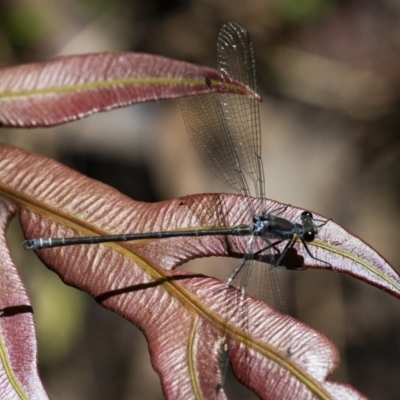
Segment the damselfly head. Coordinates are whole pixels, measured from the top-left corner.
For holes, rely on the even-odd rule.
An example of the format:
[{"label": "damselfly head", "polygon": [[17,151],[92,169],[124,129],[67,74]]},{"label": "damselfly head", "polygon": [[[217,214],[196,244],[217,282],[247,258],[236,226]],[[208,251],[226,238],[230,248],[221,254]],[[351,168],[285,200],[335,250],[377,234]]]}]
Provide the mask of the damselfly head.
[{"label": "damselfly head", "polygon": [[314,222],[312,213],[308,211],[303,211],[300,216],[303,226],[303,230],[302,237],[305,242],[311,242],[315,239],[315,235],[318,233],[318,229]]}]

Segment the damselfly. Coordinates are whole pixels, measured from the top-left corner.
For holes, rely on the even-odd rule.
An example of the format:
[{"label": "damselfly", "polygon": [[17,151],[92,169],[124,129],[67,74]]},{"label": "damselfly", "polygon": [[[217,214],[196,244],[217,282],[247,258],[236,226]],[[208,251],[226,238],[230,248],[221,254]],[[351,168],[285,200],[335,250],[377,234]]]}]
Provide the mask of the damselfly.
[{"label": "damselfly", "polygon": [[[242,195],[249,196],[250,190],[246,180],[246,176],[253,182],[256,196],[261,199],[265,198],[264,181],[264,174],[261,155],[261,140],[255,64],[252,42],[249,33],[237,23],[226,23],[221,30],[218,39],[218,67],[221,73],[221,82],[234,80],[244,83],[255,96],[234,94],[221,91],[209,78],[199,75],[188,76],[183,80],[182,87],[183,94],[192,92],[195,86],[205,94],[181,98],[182,112],[188,132],[197,151],[214,174],[229,186]],[[249,215],[252,219],[252,223],[229,227],[212,226],[208,228],[203,228],[142,233],[133,233],[104,236],[50,238],[29,239],[23,243],[24,249],[35,250],[81,244],[94,244],[110,242],[131,241],[145,239],[161,239],[174,237],[222,235],[233,236],[257,236],[265,239],[266,245],[252,255],[265,254],[270,250],[278,251],[276,246],[286,241],[286,245],[273,265],[279,267],[288,248],[298,239],[302,242],[309,256],[323,263],[329,264],[313,256],[306,243],[312,242],[318,232],[318,227],[311,213],[307,211],[301,213],[299,223],[281,217],[276,213],[282,209],[256,215],[249,204]],[[241,269],[246,268],[246,262]]]}]

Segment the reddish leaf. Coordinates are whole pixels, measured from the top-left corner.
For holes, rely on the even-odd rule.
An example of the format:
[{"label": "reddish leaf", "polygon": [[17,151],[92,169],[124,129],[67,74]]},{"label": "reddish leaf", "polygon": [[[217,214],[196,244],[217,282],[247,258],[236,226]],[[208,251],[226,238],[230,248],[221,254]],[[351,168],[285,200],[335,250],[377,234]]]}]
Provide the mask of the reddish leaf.
[{"label": "reddish leaf", "polygon": [[[334,222],[330,221],[319,231],[318,239],[311,244],[315,249],[315,255],[332,264],[332,271],[347,273],[376,287],[380,288],[399,298],[400,298],[400,280],[398,272],[379,254],[371,247],[356,236],[351,234]],[[307,256],[306,263],[310,263],[312,268],[312,260]],[[324,267],[323,265],[315,265],[314,267],[319,268]]]},{"label": "reddish leaf", "polygon": [[[200,73],[210,78],[219,91],[227,91],[261,98],[244,85],[225,77],[225,83],[221,79],[221,73],[214,69],[153,55],[144,54],[103,52],[92,54],[61,57],[49,62],[25,64],[0,70],[0,124],[7,126],[31,127],[38,126],[50,126],[82,118],[96,112],[129,105],[140,102],[176,98],[182,95],[180,86],[182,78],[191,73]],[[199,92],[200,88],[193,87],[193,94]]]},{"label": "reddish leaf", "polygon": [[10,221],[14,215],[17,207],[1,198],[0,203],[0,230],[1,234],[0,241],[1,260],[0,299],[1,304],[0,309],[0,378],[1,382],[0,389],[0,399],[48,399],[47,395],[38,376],[36,339],[32,313],[32,308],[16,268],[12,260],[6,243],[5,232]]},{"label": "reddish leaf", "polygon": [[[90,293],[99,303],[123,316],[140,327],[148,339],[153,366],[159,373],[166,396],[171,398],[213,397],[218,381],[219,358],[217,356],[222,332],[228,336],[231,363],[237,378],[263,398],[282,398],[287,393],[296,398],[362,398],[362,396],[349,386],[325,381],[338,365],[337,353],[332,343],[315,331],[287,316],[281,315],[262,302],[249,297],[245,300],[248,312],[245,329],[239,315],[227,320],[225,311],[236,297],[233,289],[228,293],[224,284],[214,279],[173,270],[182,263],[196,257],[228,254],[223,241],[216,237],[145,240],[128,243],[112,243],[105,245],[83,245],[38,251],[40,258],[67,283]],[[3,144],[0,148],[0,193],[20,206],[20,218],[26,237],[89,235],[178,229],[199,226],[195,213],[210,209],[218,200],[228,213],[229,224],[246,223],[245,201],[238,195],[199,195],[153,204],[134,202],[107,186],[89,179],[51,160]],[[244,238],[236,238],[233,249],[238,257],[246,242]],[[278,203],[265,200],[266,211],[276,208]],[[318,242],[315,247],[318,257],[327,256]],[[321,237],[325,238],[324,229],[333,229],[334,224],[330,223],[321,228]],[[291,206],[284,216],[292,216],[299,211]],[[304,256],[304,249],[296,244],[299,255]]]}]

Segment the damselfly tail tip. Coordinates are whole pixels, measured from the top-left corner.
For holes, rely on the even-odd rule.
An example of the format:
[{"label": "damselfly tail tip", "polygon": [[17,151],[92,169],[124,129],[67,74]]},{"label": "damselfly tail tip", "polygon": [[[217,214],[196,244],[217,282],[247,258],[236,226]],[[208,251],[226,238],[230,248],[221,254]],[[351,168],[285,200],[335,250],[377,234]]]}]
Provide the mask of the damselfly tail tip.
[{"label": "damselfly tail tip", "polygon": [[38,248],[38,241],[34,239],[32,240],[25,240],[22,244],[22,245],[25,250],[34,250]]}]

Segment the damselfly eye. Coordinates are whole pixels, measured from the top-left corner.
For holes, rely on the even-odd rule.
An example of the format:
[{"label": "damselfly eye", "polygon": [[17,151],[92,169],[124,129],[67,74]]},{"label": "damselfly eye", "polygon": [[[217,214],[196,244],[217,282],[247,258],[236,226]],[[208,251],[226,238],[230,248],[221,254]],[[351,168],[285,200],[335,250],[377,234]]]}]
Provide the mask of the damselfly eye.
[{"label": "damselfly eye", "polygon": [[303,233],[303,237],[304,241],[308,242],[312,242],[313,241],[315,237],[315,233],[312,231],[307,231]]}]

